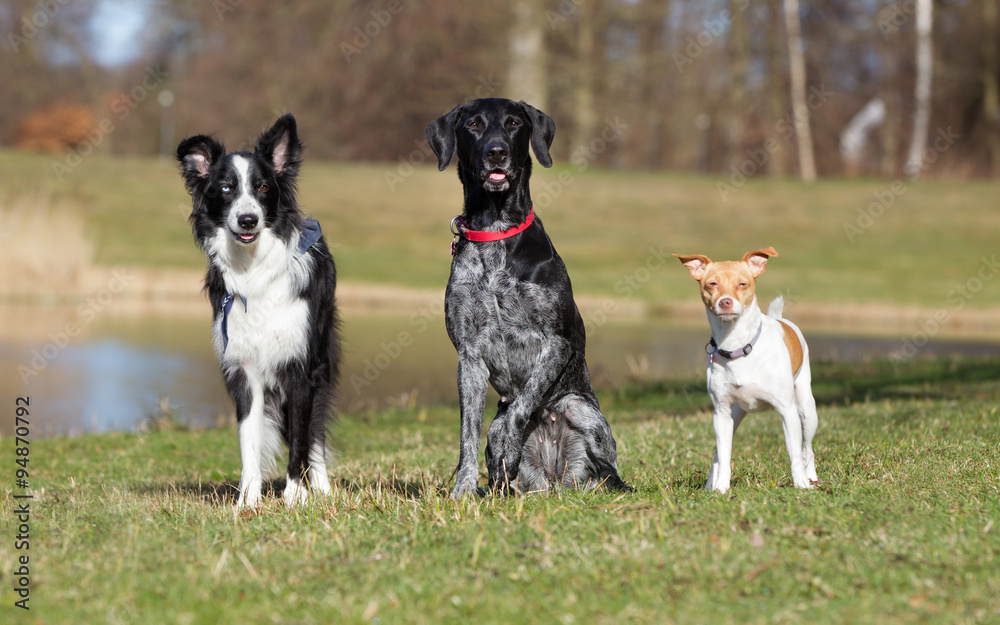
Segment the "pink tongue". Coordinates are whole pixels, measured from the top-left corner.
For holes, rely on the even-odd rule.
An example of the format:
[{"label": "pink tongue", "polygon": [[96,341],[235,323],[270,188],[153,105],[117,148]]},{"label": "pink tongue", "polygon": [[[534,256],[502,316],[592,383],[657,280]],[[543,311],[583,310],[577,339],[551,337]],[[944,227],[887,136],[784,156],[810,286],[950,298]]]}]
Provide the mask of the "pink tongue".
[{"label": "pink tongue", "polygon": [[490,179],[496,181],[501,181],[505,179],[506,175],[502,173],[491,173],[489,176]]}]

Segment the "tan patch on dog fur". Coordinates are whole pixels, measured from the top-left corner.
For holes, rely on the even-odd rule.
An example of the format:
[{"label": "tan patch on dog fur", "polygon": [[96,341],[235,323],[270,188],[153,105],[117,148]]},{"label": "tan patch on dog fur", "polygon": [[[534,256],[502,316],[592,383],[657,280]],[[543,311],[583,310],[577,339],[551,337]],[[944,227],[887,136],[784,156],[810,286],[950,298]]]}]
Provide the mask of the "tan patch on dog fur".
[{"label": "tan patch on dog fur", "polygon": [[792,367],[793,375],[797,373],[802,365],[804,357],[802,345],[797,335],[791,326],[780,320],[784,333],[784,341],[790,356]]}]

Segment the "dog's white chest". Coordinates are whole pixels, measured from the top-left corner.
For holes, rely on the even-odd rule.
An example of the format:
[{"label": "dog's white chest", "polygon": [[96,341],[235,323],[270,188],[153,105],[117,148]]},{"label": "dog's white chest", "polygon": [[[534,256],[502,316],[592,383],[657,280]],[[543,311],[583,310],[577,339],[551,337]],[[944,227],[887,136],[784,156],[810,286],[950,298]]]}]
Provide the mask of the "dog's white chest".
[{"label": "dog's white chest", "polygon": [[215,348],[224,367],[242,366],[262,374],[275,371],[278,367],[294,359],[303,357],[307,351],[309,303],[298,295],[310,269],[308,255],[295,255],[289,246],[281,243],[264,231],[255,261],[242,270],[233,269],[233,262],[223,265],[223,277],[227,290],[234,296],[229,310],[216,318],[213,331]]},{"label": "dog's white chest", "polygon": [[710,362],[708,369],[708,387],[714,403],[737,404],[747,412],[757,412],[770,409],[772,405],[773,390],[761,381],[759,363],[752,363],[748,360],[742,359],[738,361],[721,362]]},{"label": "dog's white chest", "polygon": [[223,315],[218,318],[215,325],[215,346],[222,362],[229,363],[259,363],[263,369],[269,369],[269,365],[279,365],[304,354],[307,340],[308,316],[308,306],[305,300],[293,297],[288,293],[280,293],[282,289],[276,288],[274,293],[247,298],[246,310],[240,298],[236,298],[229,312],[225,317],[226,332],[223,337]]}]

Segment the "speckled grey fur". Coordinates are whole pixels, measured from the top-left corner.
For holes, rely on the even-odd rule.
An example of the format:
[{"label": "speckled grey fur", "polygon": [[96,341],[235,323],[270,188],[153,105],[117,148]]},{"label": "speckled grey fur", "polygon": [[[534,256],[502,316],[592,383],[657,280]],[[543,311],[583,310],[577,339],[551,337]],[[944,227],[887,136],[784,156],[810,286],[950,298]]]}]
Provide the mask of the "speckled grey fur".
[{"label": "speckled grey fur", "polygon": [[[503,397],[487,435],[486,461],[490,488],[503,493],[513,486],[523,492],[545,490],[558,485],[574,488],[604,487],[630,491],[618,474],[616,444],[591,385],[585,358],[585,332],[565,267],[544,230],[539,217],[519,235],[493,242],[472,242],[463,238],[458,241],[446,294],[446,327],[458,354],[458,387],[461,406],[461,450],[453,498],[477,492],[479,448],[488,382]],[[499,232],[524,222],[532,207],[528,183],[531,171],[529,143],[541,165],[552,166],[548,150],[555,132],[553,119],[527,104],[499,99],[482,99],[463,104],[428,125],[426,135],[444,170],[457,152],[459,174],[465,196],[463,216],[468,229]]]}]

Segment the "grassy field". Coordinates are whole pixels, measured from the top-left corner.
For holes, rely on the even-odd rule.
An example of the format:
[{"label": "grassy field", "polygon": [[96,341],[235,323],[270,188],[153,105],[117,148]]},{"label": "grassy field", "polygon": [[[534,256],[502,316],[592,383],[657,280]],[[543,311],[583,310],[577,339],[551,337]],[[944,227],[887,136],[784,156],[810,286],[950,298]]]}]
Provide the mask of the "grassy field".
[{"label": "grassy field", "polygon": [[[230,506],[239,470],[236,432],[229,428],[188,433],[164,420],[150,431],[31,441],[31,610],[15,610],[11,572],[15,569],[13,491],[5,485],[0,512],[5,535],[0,543],[0,612],[4,623],[645,623],[942,623],[997,623],[1000,616],[1000,360],[915,362],[895,372],[887,363],[818,367],[815,386],[821,421],[816,445],[821,487],[809,493],[792,489],[777,416],[771,412],[748,419],[736,437],[733,491],[723,496],[701,491],[715,445],[701,381],[644,383],[606,391],[601,399],[618,439],[621,474],[639,490],[627,496],[574,493],[450,502],[446,497],[458,446],[455,409],[401,410],[345,415],[337,429],[333,498],[290,511],[272,497],[261,512],[234,515]],[[1,444],[13,461],[14,440]]]},{"label": "grassy field", "polygon": [[[1000,229],[1000,211],[995,210],[999,183],[979,181],[824,180],[808,186],[794,181],[751,180],[737,188],[727,177],[580,170],[571,164],[559,163],[551,170],[536,167],[532,189],[538,212],[567,264],[577,293],[639,299],[654,303],[697,299],[696,290],[670,253],[704,253],[717,259],[737,258],[750,249],[773,244],[782,256],[771,263],[761,287],[815,303],[852,302],[955,308],[948,297],[958,285],[968,285],[971,296],[961,299],[963,308],[989,308],[1000,305],[1000,290],[996,286],[996,234]],[[320,219],[333,247],[343,281],[443,288],[449,271],[449,220],[461,210],[461,190],[453,168],[441,174],[431,165],[417,165],[408,177],[399,177],[400,163],[364,164],[319,163],[307,159],[300,186],[303,209]],[[0,151],[0,197],[11,199],[41,191],[54,201],[79,207],[99,265],[201,268],[205,262],[193,243],[186,220],[190,205],[174,163],[147,159],[115,159],[95,154],[59,180],[53,172],[51,157]],[[731,185],[724,198],[718,187],[721,182]]]}]

